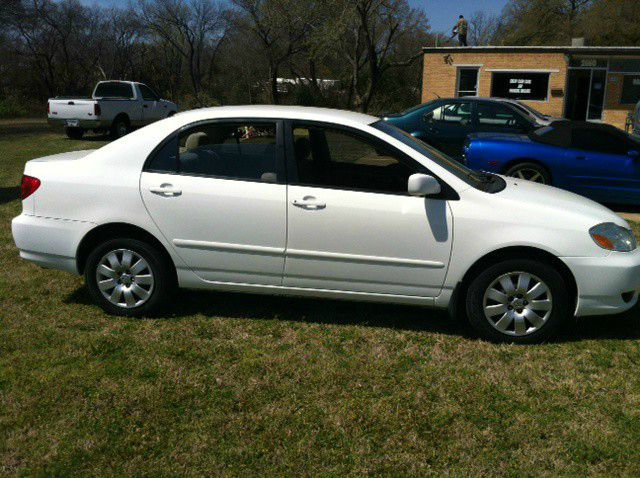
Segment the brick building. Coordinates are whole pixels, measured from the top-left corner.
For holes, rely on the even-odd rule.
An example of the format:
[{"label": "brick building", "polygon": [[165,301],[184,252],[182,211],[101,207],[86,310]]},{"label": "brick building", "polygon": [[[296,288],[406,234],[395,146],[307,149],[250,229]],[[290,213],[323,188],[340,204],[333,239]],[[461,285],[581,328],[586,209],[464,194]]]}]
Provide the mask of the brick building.
[{"label": "brick building", "polygon": [[537,46],[533,47],[503,46],[479,46],[475,47],[424,47],[424,65],[422,95],[423,103],[439,97],[490,96],[520,99],[546,115],[573,119],[606,122],[624,129],[628,114],[640,99],[640,47]]}]

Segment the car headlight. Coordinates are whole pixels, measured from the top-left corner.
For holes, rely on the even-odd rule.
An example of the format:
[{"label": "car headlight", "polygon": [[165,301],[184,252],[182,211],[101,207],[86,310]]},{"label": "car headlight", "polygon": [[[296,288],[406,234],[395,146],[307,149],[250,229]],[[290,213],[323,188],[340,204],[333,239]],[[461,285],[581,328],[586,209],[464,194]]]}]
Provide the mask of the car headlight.
[{"label": "car headlight", "polygon": [[625,228],[610,222],[597,225],[591,228],[589,232],[592,238],[596,244],[604,249],[619,252],[631,252],[637,248],[637,242],[633,232]]}]

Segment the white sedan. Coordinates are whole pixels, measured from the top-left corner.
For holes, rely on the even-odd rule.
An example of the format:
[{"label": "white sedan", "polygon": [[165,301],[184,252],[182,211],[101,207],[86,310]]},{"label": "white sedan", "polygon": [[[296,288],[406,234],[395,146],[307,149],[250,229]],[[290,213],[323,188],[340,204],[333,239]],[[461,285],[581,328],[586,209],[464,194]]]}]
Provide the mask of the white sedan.
[{"label": "white sedan", "polygon": [[157,314],[177,287],[388,302],[446,308],[465,316],[480,335],[491,340],[528,343],[547,340],[574,316],[613,314],[630,309],[637,302],[640,285],[640,253],[628,224],[607,208],[571,193],[521,180],[474,172],[376,117],[349,112],[296,107],[246,106],[194,110],[154,123],[96,151],[70,152],[27,162],[22,185],[23,211],[12,223],[13,237],[22,257],[44,267],[82,274],[95,301],[109,313],[133,316]]}]

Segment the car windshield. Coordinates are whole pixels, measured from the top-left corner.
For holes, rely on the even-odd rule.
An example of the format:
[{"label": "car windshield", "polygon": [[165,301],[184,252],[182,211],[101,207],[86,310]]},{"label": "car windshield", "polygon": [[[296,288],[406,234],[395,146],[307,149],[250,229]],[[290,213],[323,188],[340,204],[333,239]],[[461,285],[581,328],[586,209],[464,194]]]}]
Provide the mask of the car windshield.
[{"label": "car windshield", "polygon": [[[504,188],[503,182],[498,176],[477,172],[470,169],[429,145],[398,128],[384,121],[379,121],[372,124],[371,126],[387,134],[397,140],[410,147],[422,155],[433,161],[464,182],[477,189],[489,192],[496,192]],[[496,183],[496,187],[491,185]]]}]

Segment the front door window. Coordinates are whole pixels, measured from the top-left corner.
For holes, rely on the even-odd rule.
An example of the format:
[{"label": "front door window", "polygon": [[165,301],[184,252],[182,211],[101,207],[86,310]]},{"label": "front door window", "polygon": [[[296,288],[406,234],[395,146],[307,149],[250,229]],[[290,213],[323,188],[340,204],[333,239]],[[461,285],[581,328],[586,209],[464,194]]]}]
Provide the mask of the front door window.
[{"label": "front door window", "polygon": [[411,167],[384,148],[355,135],[337,129],[299,126],[293,128],[294,145],[298,174],[298,182],[305,185],[396,194],[407,194],[408,177],[415,172]]}]

